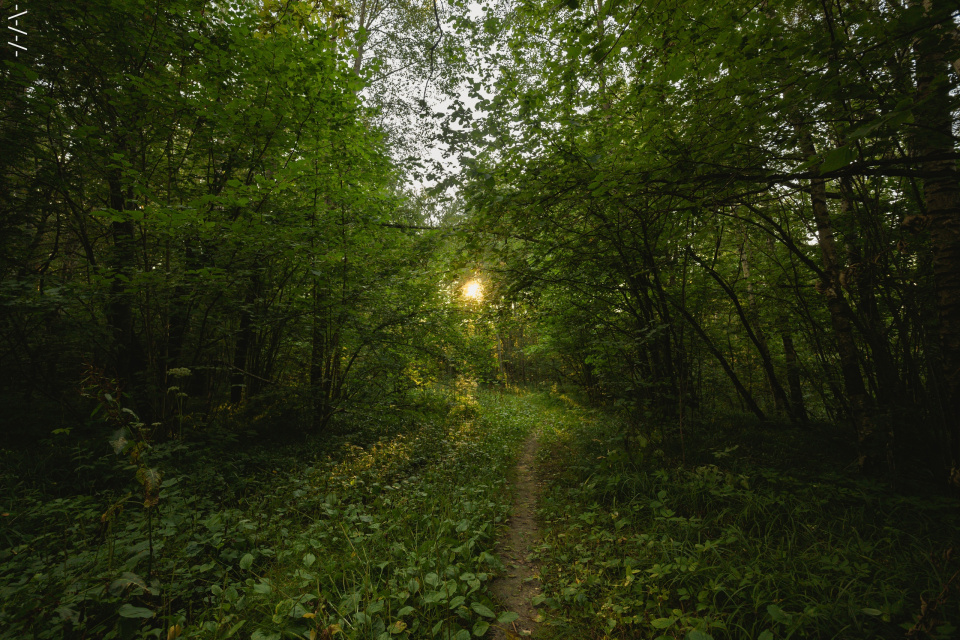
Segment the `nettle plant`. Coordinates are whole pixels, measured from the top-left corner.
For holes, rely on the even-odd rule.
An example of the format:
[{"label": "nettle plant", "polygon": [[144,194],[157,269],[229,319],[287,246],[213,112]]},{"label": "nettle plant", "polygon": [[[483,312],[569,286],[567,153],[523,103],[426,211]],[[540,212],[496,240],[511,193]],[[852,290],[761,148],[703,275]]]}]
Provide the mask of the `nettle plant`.
[{"label": "nettle plant", "polygon": [[[147,515],[148,522],[147,531],[149,550],[147,570],[148,575],[152,573],[154,560],[153,537],[153,514],[159,504],[162,473],[148,464],[148,452],[150,448],[150,428],[142,422],[132,410],[122,406],[120,389],[117,382],[107,377],[102,371],[89,367],[85,378],[84,395],[95,397],[98,403],[91,415],[103,414],[106,422],[116,428],[109,441],[115,453],[126,456],[134,470],[134,478],[142,489],[143,505]],[[123,505],[133,494],[132,490],[113,505],[101,518],[112,530],[116,517],[123,509]]]}]

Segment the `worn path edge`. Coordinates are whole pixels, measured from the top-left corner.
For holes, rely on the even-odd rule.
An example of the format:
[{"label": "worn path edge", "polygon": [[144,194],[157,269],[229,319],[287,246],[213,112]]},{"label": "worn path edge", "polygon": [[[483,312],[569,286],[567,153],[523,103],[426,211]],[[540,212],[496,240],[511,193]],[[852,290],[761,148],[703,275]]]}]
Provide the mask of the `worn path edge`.
[{"label": "worn path edge", "polygon": [[491,591],[500,602],[505,610],[516,612],[520,617],[508,625],[495,625],[491,630],[491,638],[498,640],[512,640],[533,635],[537,628],[538,613],[531,600],[540,593],[539,568],[532,558],[540,538],[536,517],[536,509],[540,488],[536,466],[536,455],[539,445],[535,432],[526,441],[516,470],[515,497],[510,518],[496,545],[496,551],[505,567],[504,573],[492,582]]}]

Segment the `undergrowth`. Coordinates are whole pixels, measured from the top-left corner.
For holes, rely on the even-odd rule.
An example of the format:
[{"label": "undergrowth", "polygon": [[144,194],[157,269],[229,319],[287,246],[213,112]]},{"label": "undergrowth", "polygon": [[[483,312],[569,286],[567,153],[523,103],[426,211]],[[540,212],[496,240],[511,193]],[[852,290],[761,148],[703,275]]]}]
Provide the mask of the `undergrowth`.
[{"label": "undergrowth", "polygon": [[732,447],[713,450],[710,463],[678,464],[640,436],[625,450],[622,426],[608,417],[567,408],[562,418],[546,422],[540,456],[548,479],[541,505],[544,537],[540,555],[544,594],[537,600],[547,616],[547,636],[591,638],[779,639],[784,638],[957,638],[960,624],[960,515],[957,500],[929,495],[921,498],[898,494],[884,485],[849,474],[819,470],[813,478],[762,465],[762,455]]},{"label": "undergrowth", "polygon": [[[211,431],[157,445],[143,439],[133,456],[129,442],[113,442],[122,455],[110,453],[106,438],[76,446],[75,468],[57,483],[43,482],[44,464],[6,451],[3,457],[0,538],[0,638],[250,638],[260,640],[287,638],[437,638],[462,640],[483,634],[499,620],[485,586],[501,565],[491,553],[495,529],[511,503],[506,478],[532,421],[516,398],[461,393],[425,392],[414,414],[351,425],[356,431],[349,437],[325,437],[294,447],[251,447],[227,432]],[[77,478],[98,477],[99,483],[76,481],[70,489],[63,489],[72,472]],[[500,613],[499,622],[510,622],[516,614]]]}]

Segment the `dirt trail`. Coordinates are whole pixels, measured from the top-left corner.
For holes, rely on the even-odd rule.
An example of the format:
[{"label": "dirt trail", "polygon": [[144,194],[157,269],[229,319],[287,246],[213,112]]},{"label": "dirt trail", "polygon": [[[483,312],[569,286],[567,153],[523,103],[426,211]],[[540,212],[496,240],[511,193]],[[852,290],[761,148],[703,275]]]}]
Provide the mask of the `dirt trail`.
[{"label": "dirt trail", "polygon": [[496,640],[512,640],[532,635],[536,630],[538,613],[531,603],[532,598],[540,594],[539,570],[536,564],[529,559],[539,539],[539,533],[535,517],[536,504],[540,489],[535,466],[535,458],[539,443],[533,434],[527,441],[517,468],[516,495],[507,530],[503,532],[497,544],[497,552],[505,566],[505,573],[491,584],[491,592],[502,604],[504,610],[519,613],[519,619],[502,629],[495,626],[490,637]]}]

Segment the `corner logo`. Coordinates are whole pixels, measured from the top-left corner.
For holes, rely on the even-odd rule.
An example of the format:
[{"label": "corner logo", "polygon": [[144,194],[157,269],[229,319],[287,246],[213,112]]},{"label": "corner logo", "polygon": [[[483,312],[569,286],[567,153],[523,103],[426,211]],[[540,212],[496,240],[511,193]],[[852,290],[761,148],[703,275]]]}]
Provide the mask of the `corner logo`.
[{"label": "corner logo", "polygon": [[[19,50],[27,51],[27,48],[19,43],[19,35],[23,35],[26,37],[27,33],[19,28],[19,18],[27,13],[27,10],[20,12],[18,5],[15,5],[15,9],[18,13],[7,18],[8,22],[7,28],[18,35],[14,35],[14,40],[7,43],[15,48],[15,57],[19,57]],[[13,21],[11,25],[10,21]]]}]

